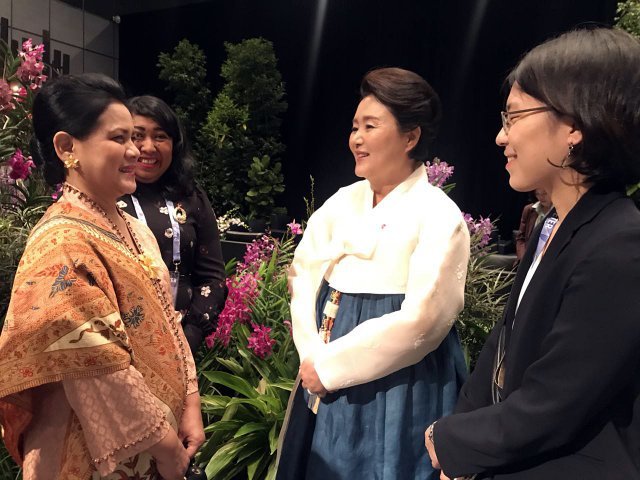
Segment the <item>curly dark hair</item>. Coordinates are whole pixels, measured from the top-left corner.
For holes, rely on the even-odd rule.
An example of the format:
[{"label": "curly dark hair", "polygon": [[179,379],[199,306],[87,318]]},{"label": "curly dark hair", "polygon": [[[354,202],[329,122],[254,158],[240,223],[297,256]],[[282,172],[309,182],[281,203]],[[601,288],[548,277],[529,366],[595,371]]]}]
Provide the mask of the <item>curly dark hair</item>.
[{"label": "curly dark hair", "polygon": [[167,134],[173,140],[172,159],[171,165],[157,181],[166,197],[172,200],[177,200],[181,197],[190,196],[194,191],[195,187],[194,172],[193,174],[195,160],[183,127],[175,112],[161,99],[154,96],[146,95],[129,98],[126,104],[132,114],[147,117],[156,122]]}]

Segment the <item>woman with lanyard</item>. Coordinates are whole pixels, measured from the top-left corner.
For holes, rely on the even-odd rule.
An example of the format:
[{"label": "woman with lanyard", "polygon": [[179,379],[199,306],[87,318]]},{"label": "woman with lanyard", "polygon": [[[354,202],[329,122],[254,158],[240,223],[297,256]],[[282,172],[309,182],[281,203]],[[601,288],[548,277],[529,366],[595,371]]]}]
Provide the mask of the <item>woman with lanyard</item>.
[{"label": "woman with lanyard", "polygon": [[183,314],[182,325],[190,347],[194,354],[202,343],[203,339],[214,330],[219,312],[223,307],[226,296],[224,268],[215,214],[204,192],[195,182],[193,176],[193,158],[181,125],[175,114],[165,102],[153,96],[140,96],[128,100],[128,106],[132,113],[134,122],[133,141],[141,152],[136,169],[136,191],[119,199],[121,208],[149,226],[157,239],[163,258],[171,274],[171,289],[174,296],[175,308]]},{"label": "woman with lanyard", "polygon": [[522,260],[502,319],[496,326],[483,349],[472,375],[462,389],[454,415],[440,419],[427,429],[425,441],[433,466],[443,468],[441,479],[475,475],[475,479],[528,480],[619,480],[640,478],[640,300],[640,214],[624,188],[640,181],[640,41],[620,30],[599,28],[568,32],[531,50],[508,76],[510,90],[496,143],[503,147],[510,186],[519,192],[543,188],[549,195],[554,208],[543,224],[536,228]]}]

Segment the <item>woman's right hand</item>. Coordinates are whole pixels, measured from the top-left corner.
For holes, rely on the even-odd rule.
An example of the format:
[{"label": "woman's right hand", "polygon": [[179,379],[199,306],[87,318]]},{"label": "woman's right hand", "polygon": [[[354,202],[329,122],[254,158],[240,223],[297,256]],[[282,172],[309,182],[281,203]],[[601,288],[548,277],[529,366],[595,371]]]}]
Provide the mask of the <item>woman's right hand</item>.
[{"label": "woman's right hand", "polygon": [[149,452],[155,459],[158,472],[163,480],[183,480],[189,465],[190,459],[185,448],[180,441],[175,431],[170,428],[168,433],[164,438],[150,448]]},{"label": "woman's right hand", "polygon": [[320,379],[315,368],[313,361],[307,358],[301,363],[299,371],[303,387],[311,394],[315,394],[322,398],[328,393]]}]

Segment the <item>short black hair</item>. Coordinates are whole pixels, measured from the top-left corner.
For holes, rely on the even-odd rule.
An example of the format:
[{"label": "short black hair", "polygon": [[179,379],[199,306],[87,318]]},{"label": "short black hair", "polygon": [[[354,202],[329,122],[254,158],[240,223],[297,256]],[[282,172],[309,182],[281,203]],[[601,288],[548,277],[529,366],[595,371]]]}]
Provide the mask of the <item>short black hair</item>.
[{"label": "short black hair", "polygon": [[36,164],[42,166],[44,178],[49,185],[54,186],[64,181],[66,176],[66,171],[62,162],[57,156],[53,143],[53,138],[57,132],[64,131],[79,139],[83,139],[90,135],[98,126],[98,119],[112,103],[125,103],[126,97],[121,85],[115,80],[103,74],[88,73],[77,75],[64,75],[47,81],[36,95],[33,105],[33,125],[34,135],[31,142],[32,155]]},{"label": "short black hair", "polygon": [[442,109],[439,97],[429,83],[419,75],[411,71],[399,68],[380,68],[369,71],[363,78],[360,89],[361,99],[371,95],[392,112],[401,132],[408,132],[418,127],[422,128],[419,141],[409,153],[409,157],[417,161],[423,162],[429,159],[429,149],[436,135],[442,115]]},{"label": "short black hair", "polygon": [[171,138],[173,143],[171,164],[157,182],[161,187],[167,197],[174,201],[183,196],[189,196],[193,193],[195,186],[193,170],[194,166],[194,158],[182,124],[173,110],[160,98],[148,95],[132,97],[127,102],[127,106],[132,114],[150,118],[158,124],[167,134]]},{"label": "short black hair", "polygon": [[526,54],[506,79],[511,87],[517,83],[522,91],[546,104],[558,115],[570,117],[583,135],[583,141],[574,147],[569,166],[586,177],[586,182],[598,187],[609,189],[621,189],[626,185],[640,182],[640,41],[622,30],[607,28],[591,28],[569,31],[536,47]]}]

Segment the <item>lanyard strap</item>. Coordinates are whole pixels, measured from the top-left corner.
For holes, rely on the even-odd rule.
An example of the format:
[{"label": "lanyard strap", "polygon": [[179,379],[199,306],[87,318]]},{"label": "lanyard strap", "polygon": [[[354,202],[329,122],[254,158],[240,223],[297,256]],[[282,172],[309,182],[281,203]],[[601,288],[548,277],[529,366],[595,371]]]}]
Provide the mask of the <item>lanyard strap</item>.
[{"label": "lanyard strap", "polygon": [[[172,236],[172,256],[174,265],[177,271],[178,266],[181,262],[180,249],[180,237],[181,233],[179,224],[175,216],[175,210],[173,202],[171,200],[165,199],[166,204],[172,228],[173,235]],[[131,197],[133,203],[137,218],[146,225],[147,225],[146,217],[137,198],[132,194]]]},{"label": "lanyard strap", "polygon": [[137,198],[133,195],[131,195],[131,198],[133,203],[137,218],[141,221],[146,225],[147,225],[146,217]]},{"label": "lanyard strap", "polygon": [[537,244],[533,262],[534,263],[537,258],[543,250],[545,245],[546,244],[553,229],[558,220],[557,217],[552,216],[546,218],[543,226],[540,233]]}]

